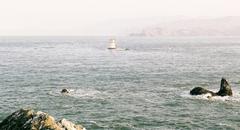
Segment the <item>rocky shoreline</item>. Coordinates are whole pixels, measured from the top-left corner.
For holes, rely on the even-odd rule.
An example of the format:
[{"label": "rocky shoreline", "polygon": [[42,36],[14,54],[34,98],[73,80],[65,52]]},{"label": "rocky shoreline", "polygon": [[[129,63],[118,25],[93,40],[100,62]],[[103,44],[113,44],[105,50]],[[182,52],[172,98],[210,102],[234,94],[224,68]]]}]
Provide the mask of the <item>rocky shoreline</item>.
[{"label": "rocky shoreline", "polygon": [[0,124],[0,130],[86,130],[83,126],[79,125],[75,125],[75,124],[65,119],[61,119],[60,121],[55,121],[54,117],[53,117],[46,113],[39,111],[36,112],[32,109],[21,109],[13,113],[2,121]]}]

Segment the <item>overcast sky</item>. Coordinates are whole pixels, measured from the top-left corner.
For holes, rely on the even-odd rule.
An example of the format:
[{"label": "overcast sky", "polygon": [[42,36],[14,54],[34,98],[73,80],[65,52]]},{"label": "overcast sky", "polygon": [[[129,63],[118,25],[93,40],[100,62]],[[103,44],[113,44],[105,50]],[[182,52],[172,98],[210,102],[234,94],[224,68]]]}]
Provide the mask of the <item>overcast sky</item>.
[{"label": "overcast sky", "polygon": [[[95,35],[93,27],[97,27],[99,23],[120,19],[149,18],[153,18],[171,16],[201,17],[204,16],[211,17],[240,16],[240,0],[0,0],[0,35]],[[105,35],[105,32],[101,33]]]}]

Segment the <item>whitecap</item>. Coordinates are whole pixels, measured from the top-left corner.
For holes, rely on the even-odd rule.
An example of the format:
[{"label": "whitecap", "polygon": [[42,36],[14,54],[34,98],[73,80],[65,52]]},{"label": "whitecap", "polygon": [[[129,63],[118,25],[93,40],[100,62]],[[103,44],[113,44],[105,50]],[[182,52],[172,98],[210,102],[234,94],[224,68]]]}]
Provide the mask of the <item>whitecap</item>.
[{"label": "whitecap", "polygon": [[70,91],[71,96],[76,97],[89,97],[96,98],[100,93],[101,95],[101,92],[97,90],[91,89],[78,89],[73,92],[71,93]]},{"label": "whitecap", "polygon": [[101,94],[103,94],[103,93],[97,90],[93,89],[87,89],[89,88],[83,89],[70,89],[72,88],[68,89],[69,93],[63,94],[61,92],[62,89],[56,89],[58,90],[48,92],[49,95],[56,96],[56,97],[59,96],[68,96],[78,98],[101,98]]},{"label": "whitecap", "polygon": [[239,92],[233,92],[233,96],[213,96],[209,93],[200,95],[190,95],[190,93],[185,91],[182,95],[181,93],[181,97],[193,99],[205,100],[218,101],[225,101],[236,102],[240,102],[240,96]]}]

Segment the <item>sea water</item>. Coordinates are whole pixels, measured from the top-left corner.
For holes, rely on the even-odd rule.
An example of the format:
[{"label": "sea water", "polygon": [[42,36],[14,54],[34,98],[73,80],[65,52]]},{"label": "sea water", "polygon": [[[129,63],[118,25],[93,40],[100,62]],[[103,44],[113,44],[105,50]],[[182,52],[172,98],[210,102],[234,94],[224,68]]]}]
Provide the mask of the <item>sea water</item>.
[{"label": "sea water", "polygon": [[[113,129],[132,130],[190,129],[240,129],[240,93],[240,37],[161,37],[157,38],[125,37],[117,37],[116,39],[119,47],[130,49],[126,51],[107,50],[108,42],[111,37],[0,37],[0,121],[18,109],[28,107],[49,113],[58,119],[65,118],[78,124],[81,124],[89,130]],[[233,91],[233,97],[215,97],[210,99],[205,96],[193,96],[189,95],[189,91],[195,87],[203,87],[214,91],[218,91],[222,77],[224,77],[229,81]],[[70,94],[64,96],[59,92],[64,88],[70,89]]]}]

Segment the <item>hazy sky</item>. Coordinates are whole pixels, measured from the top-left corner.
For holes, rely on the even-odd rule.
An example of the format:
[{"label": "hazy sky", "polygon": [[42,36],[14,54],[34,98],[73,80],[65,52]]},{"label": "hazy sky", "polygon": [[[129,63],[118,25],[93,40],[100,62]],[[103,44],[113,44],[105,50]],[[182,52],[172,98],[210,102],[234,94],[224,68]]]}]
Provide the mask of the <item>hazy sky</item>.
[{"label": "hazy sky", "polygon": [[[240,0],[0,0],[0,35],[96,35],[93,28],[98,26],[98,24],[113,20],[122,19],[147,18],[154,18],[166,16],[184,16],[191,17],[206,16],[211,17],[234,16],[240,16]],[[105,35],[105,32],[101,33]]]}]

